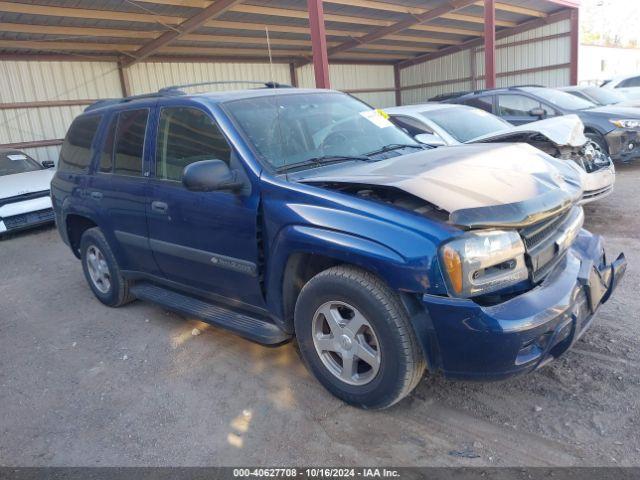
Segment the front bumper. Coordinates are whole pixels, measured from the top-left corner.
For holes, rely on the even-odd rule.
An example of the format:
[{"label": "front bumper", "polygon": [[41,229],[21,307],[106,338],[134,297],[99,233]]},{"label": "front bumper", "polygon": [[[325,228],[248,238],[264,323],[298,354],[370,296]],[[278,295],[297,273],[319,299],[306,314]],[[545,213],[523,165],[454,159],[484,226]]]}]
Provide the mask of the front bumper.
[{"label": "front bumper", "polygon": [[430,325],[421,332],[430,367],[441,371],[449,378],[480,380],[498,380],[537,369],[564,353],[589,327],[599,306],[607,301],[626,271],[626,260],[622,254],[612,263],[607,263],[601,238],[583,230],[564,258],[540,285],[525,293],[494,306],[481,306],[470,300],[424,295],[422,301],[428,313]]},{"label": "front bumper", "polygon": [[584,184],[584,192],[580,203],[583,204],[602,199],[612,193],[613,191],[615,180],[615,169],[612,163],[610,166],[586,174]]},{"label": "front bumper", "polygon": [[619,128],[612,131],[605,136],[609,151],[609,154],[612,160],[624,162],[628,162],[640,157],[640,131],[636,130],[628,130]]},{"label": "front bumper", "polygon": [[42,197],[6,204],[0,207],[0,235],[11,233],[44,224],[54,222],[54,217],[50,196],[44,196]]}]

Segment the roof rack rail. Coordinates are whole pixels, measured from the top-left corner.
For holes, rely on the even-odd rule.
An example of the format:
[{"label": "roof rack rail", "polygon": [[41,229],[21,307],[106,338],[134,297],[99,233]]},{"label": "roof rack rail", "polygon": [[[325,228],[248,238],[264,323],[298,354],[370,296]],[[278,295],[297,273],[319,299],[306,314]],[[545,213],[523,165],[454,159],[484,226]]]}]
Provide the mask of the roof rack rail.
[{"label": "roof rack rail", "polygon": [[535,84],[522,84],[524,85],[519,85],[507,87],[509,88],[507,89],[529,88],[531,87],[538,88],[548,88],[543,85]]},{"label": "roof rack rail", "polygon": [[171,86],[162,88],[158,92],[145,94],[135,95],[122,98],[114,98],[98,100],[84,109],[85,112],[94,110],[102,107],[124,103],[140,99],[153,98],[174,95],[186,95],[181,89],[189,87],[194,87],[210,85],[237,84],[246,84],[259,85],[265,88],[293,88],[289,85],[276,82],[240,81],[213,81],[211,82],[204,82]]},{"label": "roof rack rail", "polygon": [[134,95],[122,98],[115,98],[105,99],[99,100],[88,106],[83,111],[89,111],[106,106],[129,102],[140,99],[152,98],[156,98],[167,95],[177,95],[182,94],[178,91],[169,91],[161,93],[154,93]]},{"label": "roof rack rail", "polygon": [[266,82],[254,81],[235,80],[233,81],[213,81],[194,83],[177,85],[165,87],[158,91],[159,94],[164,94],[178,92],[185,88],[212,85],[246,84],[255,85],[259,85],[265,88],[292,88],[290,85],[278,83],[279,82],[270,81]]},{"label": "roof rack rail", "polygon": [[473,92],[469,91],[457,91],[459,92],[455,92],[440,94],[435,96],[428,99],[428,101],[433,102],[439,102],[462,96]]}]

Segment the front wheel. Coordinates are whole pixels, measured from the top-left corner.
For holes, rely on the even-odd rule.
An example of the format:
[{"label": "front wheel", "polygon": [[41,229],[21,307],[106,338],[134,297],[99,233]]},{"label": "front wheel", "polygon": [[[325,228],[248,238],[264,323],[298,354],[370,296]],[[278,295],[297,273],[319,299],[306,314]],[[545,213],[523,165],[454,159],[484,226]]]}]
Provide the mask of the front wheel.
[{"label": "front wheel", "polygon": [[595,144],[599,149],[602,153],[608,154],[609,150],[606,140],[601,134],[593,132],[585,132],[585,136]]},{"label": "front wheel", "polygon": [[422,377],[425,367],[424,359],[406,311],[397,295],[377,277],[370,273],[353,267],[339,266],[324,271],[312,278],[303,288],[296,303],[294,318],[295,329],[301,356],[313,374],[330,392],[348,403],[365,408],[386,408],[397,402],[410,393]]}]

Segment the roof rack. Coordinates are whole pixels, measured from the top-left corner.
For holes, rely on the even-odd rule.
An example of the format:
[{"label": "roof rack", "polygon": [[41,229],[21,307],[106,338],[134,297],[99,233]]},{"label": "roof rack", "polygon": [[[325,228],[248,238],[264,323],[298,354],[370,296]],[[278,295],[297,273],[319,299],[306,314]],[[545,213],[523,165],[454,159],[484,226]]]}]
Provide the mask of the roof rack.
[{"label": "roof rack", "polygon": [[163,94],[181,92],[184,88],[214,85],[245,84],[254,85],[259,85],[265,88],[293,88],[289,85],[271,81],[265,82],[253,81],[235,80],[233,81],[213,81],[176,85],[167,87],[160,89],[158,93]]},{"label": "roof rack", "polygon": [[469,93],[471,93],[471,91],[458,91],[460,92],[455,92],[440,94],[435,96],[428,99],[429,102],[440,102],[465,95]]},{"label": "roof rack", "polygon": [[293,88],[289,85],[271,81],[270,82],[244,81],[240,80],[238,81],[220,81],[204,82],[171,86],[160,89],[158,92],[154,93],[135,95],[122,98],[115,98],[99,100],[88,106],[84,110],[85,112],[90,111],[107,106],[130,102],[138,99],[155,98],[167,96],[177,96],[186,94],[182,89],[184,88],[211,85],[238,84],[246,84],[259,85],[265,88]]},{"label": "roof rack", "polygon": [[177,91],[166,91],[168,92],[163,92],[135,95],[122,98],[115,98],[105,99],[99,100],[88,106],[84,110],[85,112],[93,110],[107,106],[130,102],[139,99],[156,98],[169,95],[177,95],[181,94]]}]

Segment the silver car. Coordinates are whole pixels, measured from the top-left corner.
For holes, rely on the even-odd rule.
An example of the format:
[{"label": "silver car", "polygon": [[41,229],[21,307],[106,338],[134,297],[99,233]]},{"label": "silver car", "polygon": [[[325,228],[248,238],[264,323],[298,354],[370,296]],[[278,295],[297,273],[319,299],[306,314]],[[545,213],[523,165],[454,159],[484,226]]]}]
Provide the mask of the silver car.
[{"label": "silver car", "polygon": [[50,196],[50,184],[54,173],[53,162],[46,161],[41,164],[26,154],[18,150],[6,149],[0,149],[0,237],[7,233],[25,229],[46,223],[53,222],[54,218]]},{"label": "silver car", "polygon": [[615,170],[610,157],[584,135],[584,125],[576,115],[569,115],[551,118],[518,126],[514,126],[506,121],[486,111],[465,105],[432,103],[395,107],[385,109],[394,124],[403,129],[417,140],[432,147],[449,146],[470,143],[527,143],[556,158],[570,161],[580,169],[584,192],[582,203],[598,200],[610,194],[613,190],[615,179]]}]

